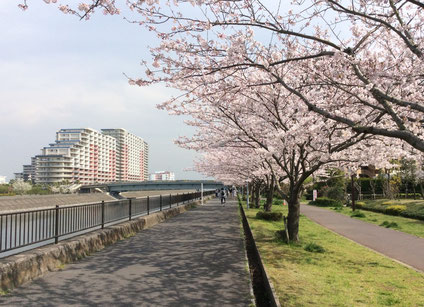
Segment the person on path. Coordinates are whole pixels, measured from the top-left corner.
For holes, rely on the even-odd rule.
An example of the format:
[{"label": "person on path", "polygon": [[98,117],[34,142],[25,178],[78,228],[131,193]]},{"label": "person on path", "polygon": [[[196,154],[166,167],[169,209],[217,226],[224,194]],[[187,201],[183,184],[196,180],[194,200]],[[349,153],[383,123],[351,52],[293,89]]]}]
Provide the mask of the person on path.
[{"label": "person on path", "polygon": [[225,189],[222,189],[221,192],[221,196],[220,194],[221,198],[221,205],[222,203],[225,207],[226,198],[226,194]]}]

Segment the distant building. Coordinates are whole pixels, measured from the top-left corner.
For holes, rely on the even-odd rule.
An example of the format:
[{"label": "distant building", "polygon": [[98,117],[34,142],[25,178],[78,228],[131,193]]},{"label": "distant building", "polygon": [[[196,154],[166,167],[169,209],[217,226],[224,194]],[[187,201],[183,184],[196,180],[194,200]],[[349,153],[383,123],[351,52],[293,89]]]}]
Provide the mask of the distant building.
[{"label": "distant building", "polygon": [[15,173],[15,178],[38,183],[52,183],[63,182],[87,184],[121,181],[143,181],[148,179],[148,145],[145,141],[123,129],[104,129],[100,132],[90,128],[76,128],[74,129],[62,129],[57,132],[55,142],[43,148],[41,154],[31,158],[31,164],[23,165],[23,173]]},{"label": "distant building", "polygon": [[175,175],[173,172],[167,171],[157,171],[159,172],[151,173],[150,176],[150,180],[153,181],[174,181],[175,179]]},{"label": "distant building", "polygon": [[0,184],[6,184],[7,183],[6,178],[6,176],[0,176]]},{"label": "distant building", "polygon": [[357,176],[361,177],[372,178],[373,178],[379,174],[380,170],[376,169],[374,165],[362,165],[358,171],[357,172]]},{"label": "distant building", "polygon": [[93,129],[87,128],[79,128],[75,129],[61,129],[56,134],[56,141],[49,146],[42,149],[42,154],[36,156],[36,168],[35,183],[45,183],[66,182],[73,183],[78,182],[84,184],[112,182],[116,180],[116,140],[112,137],[103,134]]},{"label": "distant building", "polygon": [[15,180],[23,180],[24,176],[22,172],[17,172],[19,173],[14,173]]},{"label": "distant building", "polygon": [[35,182],[36,168],[36,157],[32,157],[31,160],[31,164],[27,165],[23,165],[23,180],[26,181],[30,181],[34,183]]},{"label": "distant building", "polygon": [[32,157],[31,160],[31,164],[25,165],[23,165],[23,170],[22,172],[14,173],[15,177],[15,180],[31,181],[33,183],[35,182],[36,166],[36,157]]},{"label": "distant building", "polygon": [[141,138],[133,134],[122,128],[117,129],[102,129],[103,134],[111,136],[115,138],[117,143],[117,181],[143,181],[148,179],[148,144]]},{"label": "distant building", "polygon": [[148,179],[148,144],[141,138],[123,129],[104,129],[100,132],[90,128],[76,128],[74,129],[60,129],[56,134],[56,141],[41,149],[41,154],[31,158],[31,164],[23,165],[23,173],[15,173],[15,178],[38,183],[52,183],[63,182],[87,184],[121,181],[143,181]]}]

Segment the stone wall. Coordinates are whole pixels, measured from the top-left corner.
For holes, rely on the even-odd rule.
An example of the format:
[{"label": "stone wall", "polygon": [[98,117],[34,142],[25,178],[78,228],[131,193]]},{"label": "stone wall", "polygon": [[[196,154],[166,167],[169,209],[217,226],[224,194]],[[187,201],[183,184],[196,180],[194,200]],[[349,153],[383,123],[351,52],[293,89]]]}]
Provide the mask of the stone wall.
[{"label": "stone wall", "polygon": [[[54,271],[58,270],[65,264],[74,262],[106,247],[118,241],[134,235],[138,232],[184,212],[191,208],[200,204],[200,200],[187,204],[172,208],[146,216],[136,218],[130,221],[108,227],[102,230],[98,230],[63,241],[55,245],[50,245],[24,252],[20,254],[0,259],[0,288],[4,291],[10,290],[20,285],[44,274],[49,271]],[[205,201],[209,198],[205,196]]]}]

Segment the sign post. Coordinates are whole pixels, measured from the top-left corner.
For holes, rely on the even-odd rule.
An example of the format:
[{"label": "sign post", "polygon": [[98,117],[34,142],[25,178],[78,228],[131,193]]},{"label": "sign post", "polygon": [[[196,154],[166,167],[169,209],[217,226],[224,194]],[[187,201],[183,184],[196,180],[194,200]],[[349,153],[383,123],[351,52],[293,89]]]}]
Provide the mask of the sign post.
[{"label": "sign post", "polygon": [[313,190],[313,200],[314,202],[317,198],[317,190]]}]

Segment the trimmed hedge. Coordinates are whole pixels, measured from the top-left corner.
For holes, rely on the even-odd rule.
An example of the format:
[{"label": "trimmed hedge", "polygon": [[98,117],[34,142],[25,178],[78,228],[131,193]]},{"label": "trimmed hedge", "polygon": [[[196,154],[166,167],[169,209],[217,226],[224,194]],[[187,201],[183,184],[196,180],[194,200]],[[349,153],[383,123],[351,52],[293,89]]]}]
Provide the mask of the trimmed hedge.
[{"label": "trimmed hedge", "polygon": [[357,209],[361,209],[364,208],[365,204],[366,206],[365,202],[357,202],[356,201],[355,206]]},{"label": "trimmed hedge", "polygon": [[341,201],[324,197],[319,197],[321,198],[318,198],[314,201],[309,202],[310,206],[311,205],[322,207],[340,207],[343,205]]},{"label": "trimmed hedge", "polygon": [[397,215],[413,219],[424,220],[424,204],[420,203],[409,203],[405,202],[405,203],[400,202],[388,201],[387,200],[382,202],[374,201],[368,202],[370,201],[364,202],[364,207],[360,207],[361,209],[389,215]]},{"label": "trimmed hedge", "polygon": [[258,211],[255,218],[260,219],[271,221],[277,221],[281,220],[283,216],[281,212],[274,212]]},{"label": "trimmed hedge", "polygon": [[399,215],[404,211],[406,210],[406,206],[402,205],[390,205],[392,206],[388,206],[385,211],[387,213],[385,214],[394,215]]},{"label": "trimmed hedge", "polygon": [[16,194],[12,192],[13,193],[0,193],[0,197],[3,196],[15,196]]}]

